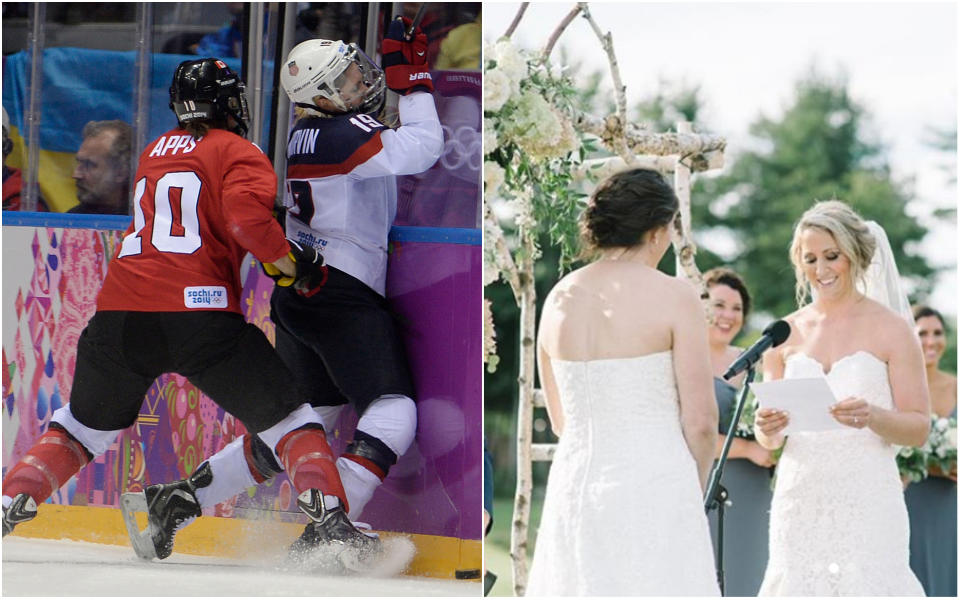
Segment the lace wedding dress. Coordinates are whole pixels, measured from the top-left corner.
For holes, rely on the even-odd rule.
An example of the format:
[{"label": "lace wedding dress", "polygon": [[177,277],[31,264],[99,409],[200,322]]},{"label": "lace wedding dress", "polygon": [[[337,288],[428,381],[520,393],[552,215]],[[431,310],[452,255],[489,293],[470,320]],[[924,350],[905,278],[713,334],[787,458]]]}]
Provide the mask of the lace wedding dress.
[{"label": "lace wedding dress", "polygon": [[581,362],[555,360],[551,362],[564,410],[564,429],[551,468],[527,591],[529,596],[580,595],[718,595],[710,537],[695,465],[680,428],[679,407],[671,351],[639,357]]},{"label": "lace wedding dress", "polygon": [[[776,486],[771,506],[769,560],[759,595],[796,596],[923,596],[923,589],[909,566],[909,527],[902,486],[895,460],[896,448],[868,429],[845,428],[841,430],[789,434],[778,465]],[[826,377],[837,401],[854,395],[884,409],[893,408],[886,363],[867,352],[860,351],[837,360],[827,374],[817,360],[800,353],[788,357],[783,378]]]}]

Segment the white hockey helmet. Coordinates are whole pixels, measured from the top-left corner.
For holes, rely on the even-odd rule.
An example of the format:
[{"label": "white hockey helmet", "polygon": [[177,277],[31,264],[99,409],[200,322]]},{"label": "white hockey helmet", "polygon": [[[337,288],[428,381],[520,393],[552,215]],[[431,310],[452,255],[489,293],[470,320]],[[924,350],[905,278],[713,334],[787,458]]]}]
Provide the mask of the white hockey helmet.
[{"label": "white hockey helmet", "polygon": [[315,105],[314,98],[320,96],[329,100],[344,113],[372,113],[378,111],[383,105],[386,87],[383,71],[355,44],[346,44],[341,41],[315,39],[300,43],[291,50],[284,63],[280,73],[281,84],[291,101],[298,106],[315,110],[325,114],[333,114]]}]

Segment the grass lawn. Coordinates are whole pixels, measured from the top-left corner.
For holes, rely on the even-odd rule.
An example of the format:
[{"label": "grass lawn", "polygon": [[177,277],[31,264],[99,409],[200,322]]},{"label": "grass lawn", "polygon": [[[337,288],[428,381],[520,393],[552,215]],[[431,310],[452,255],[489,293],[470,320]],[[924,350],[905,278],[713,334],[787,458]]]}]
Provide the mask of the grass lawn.
[{"label": "grass lawn", "polygon": [[[494,499],[494,523],[490,533],[484,540],[484,553],[485,567],[496,574],[498,579],[489,596],[513,596],[512,567],[510,555],[511,518],[513,509],[513,497],[500,497]],[[543,489],[534,489],[531,510],[530,539],[528,546],[528,568],[529,568],[536,532],[539,524],[543,502]]]}]

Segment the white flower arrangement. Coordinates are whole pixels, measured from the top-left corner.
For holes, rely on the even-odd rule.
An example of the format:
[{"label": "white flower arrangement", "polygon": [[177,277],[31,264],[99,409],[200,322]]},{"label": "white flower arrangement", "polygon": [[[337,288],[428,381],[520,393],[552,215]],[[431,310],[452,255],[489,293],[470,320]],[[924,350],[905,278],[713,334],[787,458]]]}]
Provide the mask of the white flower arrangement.
[{"label": "white flower arrangement", "polygon": [[484,73],[483,82],[483,103],[485,111],[499,111],[511,98],[514,92],[514,85],[506,74],[502,70],[494,69]]},{"label": "white flower arrangement", "polygon": [[570,143],[576,141],[572,126],[541,94],[534,90],[529,90],[522,93],[514,103],[514,110],[509,121],[505,121],[502,126],[503,136],[515,142],[523,151],[528,153],[534,160],[544,160],[566,156],[580,144]]},{"label": "white flower arrangement", "polygon": [[949,473],[956,467],[957,457],[957,423],[955,418],[947,418],[933,416],[930,431],[924,448],[927,452],[927,468],[937,468],[944,473]]},{"label": "white flower arrangement", "polygon": [[938,470],[942,473],[951,473],[956,469],[957,459],[957,422],[955,418],[948,418],[931,415],[931,423],[930,432],[924,444],[919,447],[906,446],[901,448],[897,455],[897,464],[902,476],[914,482],[920,481],[928,477],[931,469]]},{"label": "white flower arrangement", "polygon": [[521,80],[527,77],[528,71],[528,60],[520,50],[515,47],[509,39],[500,39],[491,47],[487,48],[486,56],[496,63],[496,68],[503,72],[513,82],[519,87]]},{"label": "white flower arrangement", "polygon": [[483,119],[483,150],[485,154],[492,154],[499,146],[499,142],[494,119]]},{"label": "white flower arrangement", "polygon": [[513,194],[513,198],[508,203],[508,207],[513,211],[515,226],[528,230],[533,230],[537,225],[537,221],[533,214],[533,207],[531,201],[529,190],[518,190]]},{"label": "white flower arrangement", "polygon": [[486,160],[484,163],[484,193],[487,199],[494,198],[500,196],[500,189],[505,179],[505,171],[496,161]]},{"label": "white flower arrangement", "polygon": [[[569,118],[576,93],[571,80],[563,76],[563,69],[545,62],[541,57],[516,47],[509,38],[503,38],[485,48],[483,104],[484,192],[486,202],[499,201],[499,210],[485,213],[485,249],[500,241],[499,248],[510,247],[507,257],[484,251],[485,285],[499,279],[492,274],[504,272],[504,280],[513,285],[517,278],[506,275],[517,268],[511,256],[535,261],[541,256],[537,237],[546,234],[563,249],[562,256],[569,263],[576,254],[579,234],[576,220],[583,207],[583,194],[571,188],[575,163],[582,159],[581,141]],[[495,337],[492,316],[485,317],[485,347],[488,369],[495,368]],[[518,237],[508,245],[503,244],[505,230]]]}]

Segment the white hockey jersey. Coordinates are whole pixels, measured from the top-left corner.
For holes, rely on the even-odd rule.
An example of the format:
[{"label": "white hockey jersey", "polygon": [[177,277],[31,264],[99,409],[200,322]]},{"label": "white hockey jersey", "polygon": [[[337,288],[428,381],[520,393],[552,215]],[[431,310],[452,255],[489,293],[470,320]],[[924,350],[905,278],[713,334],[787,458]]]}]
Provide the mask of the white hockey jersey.
[{"label": "white hockey jersey", "polygon": [[357,278],[381,295],[385,295],[388,234],[397,212],[397,175],[416,174],[429,169],[440,156],[444,143],[443,134],[432,95],[425,92],[416,92],[399,98],[400,127],[393,131],[369,115],[349,114],[330,118],[316,117],[302,119],[297,122],[288,140],[286,190],[284,203],[287,208],[286,227],[287,236],[317,249],[324,257],[326,263]]}]

